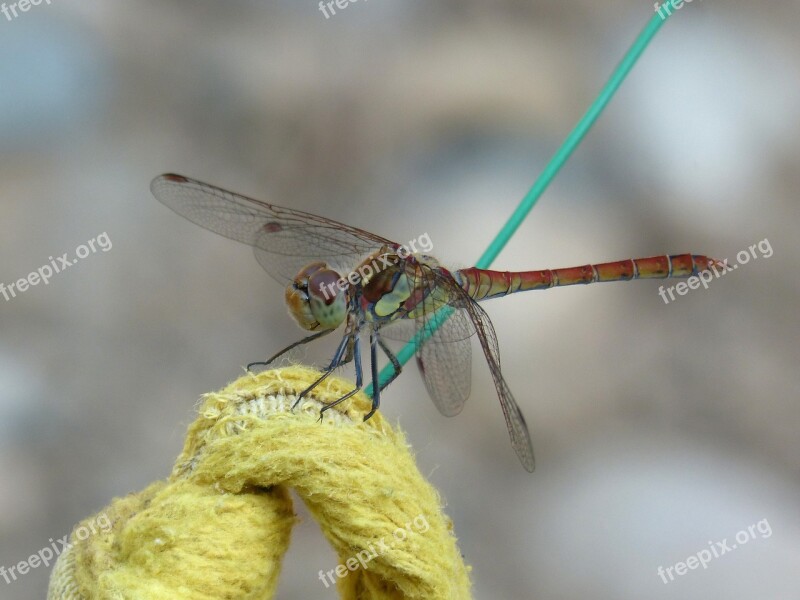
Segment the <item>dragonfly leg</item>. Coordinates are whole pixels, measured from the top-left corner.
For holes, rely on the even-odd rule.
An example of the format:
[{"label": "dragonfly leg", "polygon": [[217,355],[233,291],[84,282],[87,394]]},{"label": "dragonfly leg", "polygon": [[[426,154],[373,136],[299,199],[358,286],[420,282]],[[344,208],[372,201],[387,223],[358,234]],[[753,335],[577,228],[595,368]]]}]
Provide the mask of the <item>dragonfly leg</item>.
[{"label": "dragonfly leg", "polygon": [[343,366],[349,364],[354,358],[355,347],[357,343],[358,339],[358,335],[351,335],[344,355],[336,366]]},{"label": "dragonfly leg", "polygon": [[352,355],[350,359],[356,361],[354,362],[356,373],[356,387],[345,395],[332,402],[325,405],[320,411],[320,420],[322,419],[323,413],[348,399],[358,392],[363,387],[363,375],[361,357],[359,335],[355,333],[352,348]]},{"label": "dragonfly leg", "polygon": [[284,354],[296,347],[318,339],[331,332],[333,329],[328,329],[321,331],[295,342],[283,349],[265,361],[250,362],[247,366],[247,370],[250,371],[253,366],[267,366]]},{"label": "dragonfly leg", "polygon": [[342,358],[353,334],[348,332],[342,339],[331,362],[323,374],[313,383],[299,394],[297,399],[292,406],[292,410],[294,410],[304,397],[330,375],[336,367],[338,367],[342,362]]},{"label": "dragonfly leg", "polygon": [[[388,350],[376,331],[372,331],[370,335],[370,351],[371,373],[373,389],[372,405],[371,409],[364,417],[364,421],[368,420],[376,411],[380,405],[380,394],[382,387],[378,385],[379,377],[377,355],[377,348],[379,344],[386,354]],[[398,373],[399,363],[394,355],[390,353],[387,354],[395,367],[395,373]]]},{"label": "dragonfly leg", "polygon": [[390,361],[393,367],[393,373],[387,381],[380,385],[380,391],[384,390],[385,388],[399,376],[402,370],[402,366],[399,361],[391,350],[382,339],[378,336],[378,343],[381,349]]}]

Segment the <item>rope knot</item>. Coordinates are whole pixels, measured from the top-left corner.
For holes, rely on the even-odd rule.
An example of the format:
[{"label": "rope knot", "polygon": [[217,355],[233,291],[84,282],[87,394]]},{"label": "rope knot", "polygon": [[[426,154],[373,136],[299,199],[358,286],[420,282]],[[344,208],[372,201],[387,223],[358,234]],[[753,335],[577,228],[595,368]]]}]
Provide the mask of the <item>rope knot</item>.
[{"label": "rope knot", "polygon": [[315,389],[291,412],[296,399],[320,374],[306,367],[295,366],[243,376],[222,390],[204,395],[196,421],[190,425],[184,447],[167,481],[154,483],[141,492],[116,500],[103,511],[113,526],[81,542],[72,533],[73,546],[60,557],[51,577],[49,600],[150,599],[186,600],[231,598],[260,600],[274,596],[281,564],[295,519],[289,488],[295,488],[341,560],[331,570],[308,574],[328,587],[335,583],[341,598],[352,600],[378,599],[459,600],[469,598],[469,568],[464,564],[437,491],[420,475],[403,434],[390,427],[379,413],[363,423],[372,403],[361,393],[326,413],[320,423],[320,409],[352,389],[352,383],[332,376]]}]

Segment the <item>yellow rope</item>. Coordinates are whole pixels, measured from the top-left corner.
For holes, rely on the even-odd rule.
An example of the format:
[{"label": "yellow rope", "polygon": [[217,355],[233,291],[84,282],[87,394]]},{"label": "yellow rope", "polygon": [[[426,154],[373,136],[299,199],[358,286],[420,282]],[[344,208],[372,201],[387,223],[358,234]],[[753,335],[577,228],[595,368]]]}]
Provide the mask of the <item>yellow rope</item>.
[{"label": "yellow rope", "polygon": [[[470,598],[469,568],[464,564],[437,492],[419,473],[402,433],[391,429],[379,412],[362,424],[371,403],[362,393],[326,413],[321,424],[318,419],[321,402],[330,402],[352,389],[352,383],[330,376],[292,413],[289,409],[296,396],[320,375],[312,369],[296,366],[242,377],[221,391],[205,395],[198,418],[189,428],[184,448],[168,481],[154,483],[141,492],[116,500],[102,512],[112,525],[86,537],[87,525],[102,521],[95,516],[76,526],[71,537],[72,548],[61,554],[51,576],[48,600],[273,599],[281,564],[295,519],[288,488],[295,488],[340,558],[338,564],[323,576],[331,587],[334,580],[341,598],[349,600],[458,600]],[[307,573],[322,587],[323,574]]]}]

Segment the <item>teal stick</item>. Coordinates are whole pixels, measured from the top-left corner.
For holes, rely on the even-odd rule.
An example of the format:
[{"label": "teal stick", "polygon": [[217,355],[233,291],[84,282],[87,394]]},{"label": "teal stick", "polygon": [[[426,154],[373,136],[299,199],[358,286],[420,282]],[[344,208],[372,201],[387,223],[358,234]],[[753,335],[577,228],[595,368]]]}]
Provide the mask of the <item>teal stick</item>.
[{"label": "teal stick", "polygon": [[[639,58],[666,20],[656,13],[636,39],[601,90],[598,96],[547,164],[542,172],[511,216],[476,263],[477,268],[488,268],[505,246],[555,177],[570,157],[606,107]],[[417,347],[427,339],[452,313],[451,307],[446,307],[437,312],[432,328],[426,331],[421,331],[401,349],[397,356],[401,365],[405,365],[415,353]],[[379,380],[382,384],[394,374],[394,367],[388,363],[380,373]],[[366,388],[366,393],[370,398],[373,394],[373,383]]]}]

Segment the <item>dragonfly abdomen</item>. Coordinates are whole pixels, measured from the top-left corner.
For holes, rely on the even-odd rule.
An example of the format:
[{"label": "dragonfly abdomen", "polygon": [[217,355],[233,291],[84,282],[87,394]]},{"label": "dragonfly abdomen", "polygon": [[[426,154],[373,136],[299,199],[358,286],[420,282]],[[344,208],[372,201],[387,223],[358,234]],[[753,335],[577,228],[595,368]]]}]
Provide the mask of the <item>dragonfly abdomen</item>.
[{"label": "dragonfly abdomen", "polygon": [[473,268],[461,269],[454,274],[459,283],[474,300],[481,300],[500,297],[517,292],[599,282],[626,281],[634,279],[658,279],[696,275],[715,266],[719,262],[702,255],[678,254],[626,260],[566,268],[518,272],[502,272]]}]

